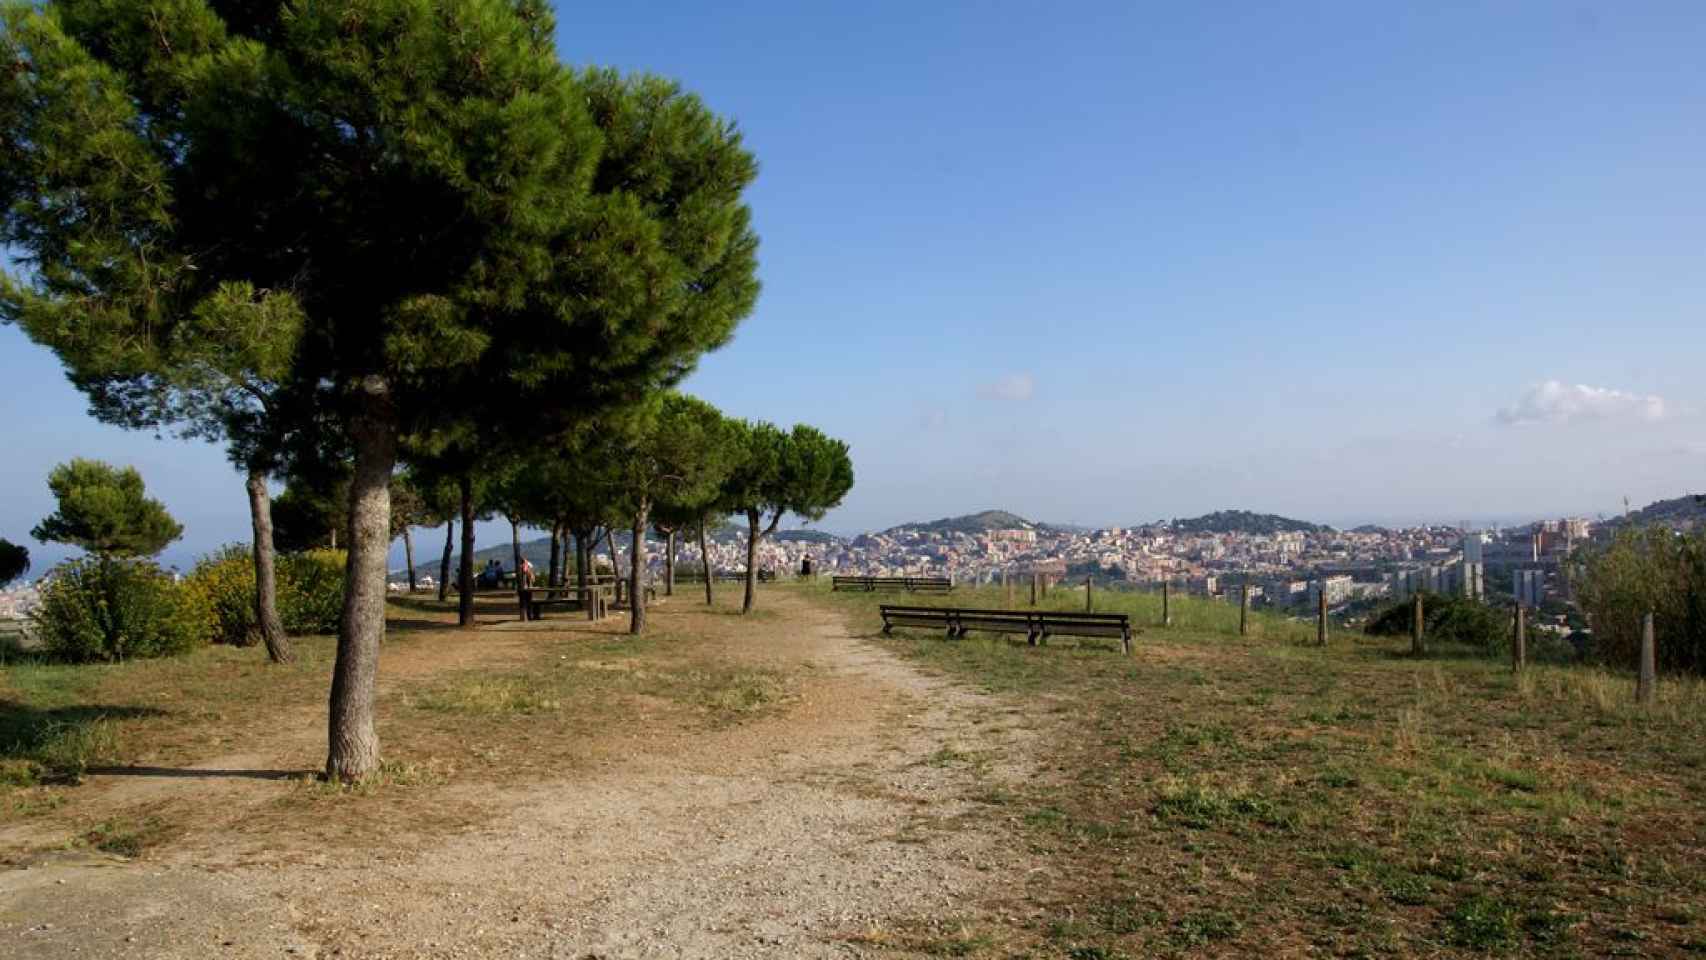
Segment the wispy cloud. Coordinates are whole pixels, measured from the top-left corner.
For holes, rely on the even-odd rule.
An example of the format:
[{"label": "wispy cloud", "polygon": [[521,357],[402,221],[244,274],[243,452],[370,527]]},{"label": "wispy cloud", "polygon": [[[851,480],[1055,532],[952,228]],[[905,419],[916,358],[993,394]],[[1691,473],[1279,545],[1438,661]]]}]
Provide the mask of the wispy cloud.
[{"label": "wispy cloud", "polygon": [[1012,401],[1026,401],[1033,397],[1035,389],[1035,381],[1030,373],[1018,373],[1004,376],[994,381],[980,385],[978,395],[985,399]]},{"label": "wispy cloud", "polygon": [[1653,422],[1664,419],[1667,413],[1665,401],[1657,395],[1643,395],[1615,389],[1578,384],[1566,384],[1557,380],[1547,380],[1530,386],[1514,405],[1498,410],[1494,419],[1500,424],[1514,426],[1548,423],[1565,424],[1609,419]]}]

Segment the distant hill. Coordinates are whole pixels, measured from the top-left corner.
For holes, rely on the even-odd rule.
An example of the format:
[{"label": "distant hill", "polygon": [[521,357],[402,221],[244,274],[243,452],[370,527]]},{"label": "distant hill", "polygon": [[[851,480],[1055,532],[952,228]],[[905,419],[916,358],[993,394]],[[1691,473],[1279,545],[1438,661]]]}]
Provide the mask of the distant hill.
[{"label": "distant hill", "polygon": [[801,542],[819,544],[827,544],[840,542],[842,538],[822,531],[805,529],[798,529],[794,530],[778,530],[772,537],[778,542]]},{"label": "distant hill", "polygon": [[1392,532],[1387,528],[1372,524],[1364,524],[1353,528],[1348,532],[1359,534],[1386,534]]},{"label": "distant hill", "polygon": [[1706,521],[1706,507],[1695,494],[1681,497],[1655,502],[1628,515],[1608,519],[1604,522],[1608,527],[1661,525],[1676,529],[1690,529]]},{"label": "distant hill", "polygon": [[908,531],[939,534],[960,533],[974,535],[1000,529],[1034,529],[1038,526],[1014,514],[1000,510],[987,510],[978,513],[946,518],[928,522],[916,522],[899,525],[883,532],[889,534]]},{"label": "distant hill", "polygon": [[1268,535],[1285,532],[1303,532],[1308,533],[1329,532],[1330,527],[1270,514],[1262,514],[1241,510],[1229,510],[1211,513],[1200,517],[1173,521],[1172,528],[1175,532],[1192,533],[1239,533],[1255,535]]}]

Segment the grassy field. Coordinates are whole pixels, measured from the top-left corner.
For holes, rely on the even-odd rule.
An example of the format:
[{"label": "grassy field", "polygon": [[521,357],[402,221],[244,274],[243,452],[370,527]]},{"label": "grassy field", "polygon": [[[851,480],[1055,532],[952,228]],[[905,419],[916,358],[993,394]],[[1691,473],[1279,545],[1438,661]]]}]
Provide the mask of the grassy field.
[{"label": "grassy field", "polygon": [[[1238,638],[1236,606],[1175,598],[1173,628],[1161,629],[1156,597],[1098,594],[1097,609],[1129,611],[1142,630],[1131,658],[1103,641],[1030,648],[1020,638],[978,637],[950,641],[918,631],[881,639],[876,596],[821,593],[892,650],[933,671],[992,693],[1040,731],[1047,763],[1033,783],[989,792],[987,809],[1036,854],[1042,869],[1013,883],[1008,900],[986,903],[954,920],[956,933],[903,941],[905,946],[945,955],[1101,958],[1188,954],[1391,956],[1504,954],[1561,957],[1698,955],[1706,950],[1706,694],[1698,682],[1666,682],[1654,709],[1633,704],[1633,678],[1586,667],[1537,667],[1515,677],[1504,665],[1457,652],[1412,659],[1406,641],[1372,640],[1338,630],[1325,650],[1313,646],[1313,626],[1255,614],[1251,638]],[[890,601],[1002,606],[999,589]],[[1082,590],[1054,592],[1047,605],[1082,610]]]}]

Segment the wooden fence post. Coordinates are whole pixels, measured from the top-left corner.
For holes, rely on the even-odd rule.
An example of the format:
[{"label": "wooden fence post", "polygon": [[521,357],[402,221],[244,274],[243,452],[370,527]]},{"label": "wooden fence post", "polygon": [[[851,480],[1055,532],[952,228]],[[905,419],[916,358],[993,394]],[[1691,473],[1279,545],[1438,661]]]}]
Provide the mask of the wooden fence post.
[{"label": "wooden fence post", "polygon": [[1031,591],[1030,606],[1035,607],[1038,601],[1039,574],[1033,572],[1031,576],[1030,585]]},{"label": "wooden fence post", "polygon": [[1249,605],[1249,588],[1247,583],[1241,585],[1240,597],[1239,636],[1246,636],[1247,632]]},{"label": "wooden fence post", "polygon": [[1163,628],[1171,625],[1170,606],[1170,581],[1164,580],[1162,586],[1162,615],[1161,620]]},{"label": "wooden fence post", "polygon": [[1656,699],[1656,649],[1654,615],[1651,611],[1643,616],[1639,658],[1639,671],[1637,691],[1637,701],[1644,705],[1651,705]]},{"label": "wooden fence post", "polygon": [[1012,608],[1014,600],[1014,594],[1012,582],[1008,570],[1004,568],[1002,571],[1002,585],[1004,596],[1004,603],[1008,610]]},{"label": "wooden fence post", "polygon": [[1328,614],[1328,604],[1324,581],[1318,591],[1317,634],[1317,645],[1323,647],[1327,646],[1328,636],[1327,620]]},{"label": "wooden fence post", "polygon": [[1516,606],[1514,616],[1513,641],[1513,670],[1519,672],[1524,669],[1526,661],[1526,635],[1525,610],[1520,601]]},{"label": "wooden fence post", "polygon": [[1090,575],[1086,575],[1085,582],[1086,597],[1085,598],[1086,604],[1085,608],[1086,612],[1093,612],[1093,587],[1092,580]]},{"label": "wooden fence post", "polygon": [[1418,592],[1413,597],[1412,638],[1412,654],[1419,655],[1425,654],[1424,619],[1424,607],[1422,594]]}]

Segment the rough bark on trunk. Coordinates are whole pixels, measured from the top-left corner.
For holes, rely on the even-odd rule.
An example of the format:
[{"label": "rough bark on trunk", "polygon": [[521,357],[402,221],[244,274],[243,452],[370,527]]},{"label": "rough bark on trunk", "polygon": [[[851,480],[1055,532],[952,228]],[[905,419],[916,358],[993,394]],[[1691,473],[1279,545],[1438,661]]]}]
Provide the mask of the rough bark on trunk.
[{"label": "rough bark on trunk", "polygon": [[509,517],[512,529],[512,552],[516,593],[518,608],[518,617],[524,619],[527,615],[522,606],[521,598],[522,592],[527,586],[526,579],[523,572],[521,545],[519,534],[519,526],[514,517]]},{"label": "rough bark on trunk", "polygon": [[340,782],[356,782],[371,776],[379,769],[380,745],[373,718],[379,649],[384,635],[390,501],[389,486],[396,458],[395,414],[388,384],[381,377],[369,376],[360,385],[359,410],[348,423],[356,455],[349,497],[348,551],[344,584],[344,597],[329,705],[327,779]]},{"label": "rough bark on trunk", "polygon": [[447,519],[446,528],[446,538],[441,562],[438,589],[438,600],[442,602],[447,599],[450,576],[450,569],[454,543],[455,519]]},{"label": "rough bark on trunk", "polygon": [[606,541],[610,552],[610,560],[613,580],[619,579],[621,566],[619,555],[614,538],[614,526],[606,527],[605,534]]},{"label": "rough bark on trunk", "polygon": [[745,585],[745,593],[743,602],[742,613],[748,613],[753,609],[757,579],[756,560],[756,550],[759,537],[760,512],[748,509],[749,531],[747,550]]},{"label": "rough bark on trunk", "polygon": [[630,609],[631,613],[629,634],[639,634],[644,632],[646,613],[643,578],[646,564],[646,550],[644,534],[649,514],[649,503],[643,501],[635,515],[632,528],[631,565],[629,592]]},{"label": "rough bark on trunk", "polygon": [[255,611],[258,628],[272,662],[285,663],[293,660],[293,653],[277,609],[275,555],[269,493],[265,475],[256,469],[247,474],[246,483],[251,512],[253,539],[252,555],[255,572]]},{"label": "rough bark on trunk", "polygon": [[664,582],[664,596],[672,598],[675,575],[674,571],[676,543],[676,531],[672,529],[666,533],[666,552],[664,560],[665,573]]},{"label": "rough bark on trunk", "polygon": [[554,587],[560,584],[560,570],[562,558],[561,551],[561,524],[553,524],[551,535],[551,543],[548,569],[547,586]]},{"label": "rough bark on trunk", "polygon": [[413,552],[411,529],[406,526],[402,532],[402,536],[405,549],[408,588],[411,595],[417,589],[416,574]]},{"label": "rough bark on trunk", "polygon": [[712,568],[709,558],[706,530],[706,519],[701,517],[698,527],[698,536],[701,552],[704,577],[706,601],[707,605],[714,605]]},{"label": "rough bark on trunk", "polygon": [[471,476],[465,472],[459,479],[461,530],[461,550],[458,579],[459,599],[459,626],[470,627],[474,625],[473,601],[474,580],[473,557],[475,540],[474,529],[474,514]]},{"label": "rough bark on trunk", "polygon": [[576,586],[581,596],[585,597],[585,591],[588,585],[588,571],[590,551],[590,529],[583,528],[574,530],[576,566]]}]

